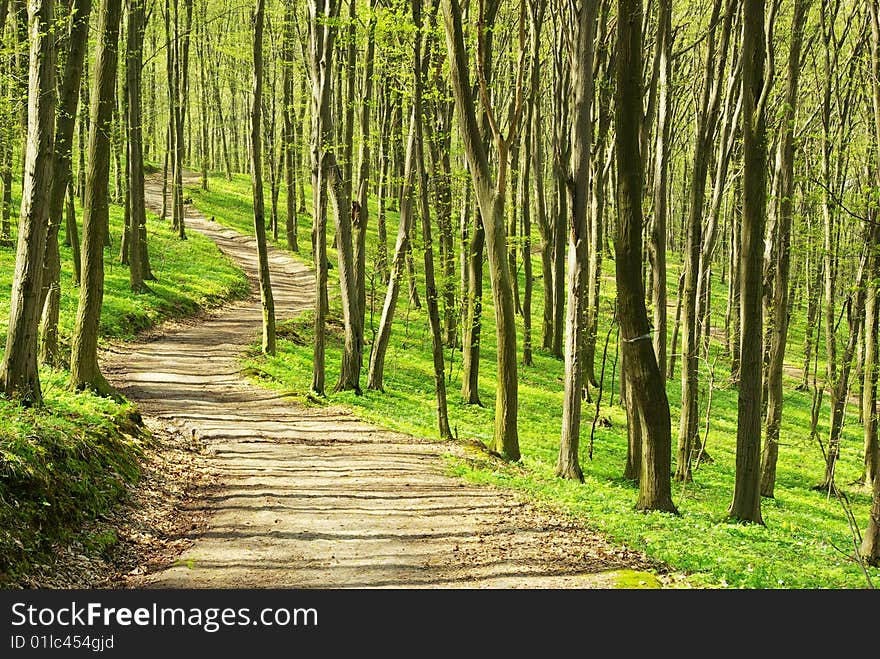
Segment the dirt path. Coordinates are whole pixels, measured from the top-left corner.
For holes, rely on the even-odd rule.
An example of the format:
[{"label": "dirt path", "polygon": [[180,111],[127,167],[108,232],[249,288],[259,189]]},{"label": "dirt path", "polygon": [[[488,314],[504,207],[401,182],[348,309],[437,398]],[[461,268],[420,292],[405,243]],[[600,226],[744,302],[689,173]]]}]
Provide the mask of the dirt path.
[{"label": "dirt path", "polygon": [[[650,563],[637,553],[607,544],[602,538],[567,519],[538,509],[510,492],[472,485],[445,475],[443,454],[449,445],[424,441],[366,424],[337,408],[307,408],[248,382],[239,373],[236,359],[257,336],[261,322],[259,298],[255,295],[192,324],[180,326],[138,344],[127,344],[126,352],[109,358],[105,366],[109,378],[126,396],[137,402],[148,423],[171,424],[202,439],[221,486],[195,505],[204,507],[208,524],[171,568],[145,576],[136,586],[174,588],[227,587],[407,587],[580,588],[613,586],[618,569],[652,570]],[[278,318],[290,317],[312,304],[313,279],[309,269],[280,250],[269,251]],[[187,206],[187,228],[209,236],[246,271],[256,292],[255,241],[207,220]],[[161,202],[161,183],[147,180],[148,203],[155,208]]]}]

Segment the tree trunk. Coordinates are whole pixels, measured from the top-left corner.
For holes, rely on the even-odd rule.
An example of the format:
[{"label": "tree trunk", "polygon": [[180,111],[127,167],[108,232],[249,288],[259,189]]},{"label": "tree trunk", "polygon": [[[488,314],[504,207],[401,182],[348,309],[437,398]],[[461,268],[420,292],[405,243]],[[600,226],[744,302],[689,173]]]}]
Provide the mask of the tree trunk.
[{"label": "tree trunk", "polygon": [[[419,178],[419,194],[426,286],[426,300],[431,330],[435,389],[437,400],[439,432],[441,439],[452,439],[448,418],[443,351],[443,340],[439,314],[438,293],[435,281],[431,228],[431,220],[428,190],[428,178],[425,166],[425,154],[422,124],[423,120],[422,105],[423,78],[427,72],[423,67],[420,34],[422,25],[421,10],[421,0],[412,0],[413,17],[416,28],[416,35],[414,41],[414,67],[415,77],[413,107],[413,120],[415,124],[416,159]],[[426,48],[425,66],[430,64],[430,48]]]},{"label": "tree trunk", "polygon": [[385,358],[390,339],[394,317],[399,296],[400,287],[404,273],[406,255],[409,250],[413,210],[412,190],[416,153],[416,134],[418,117],[413,107],[405,159],[403,196],[400,204],[398,233],[378,332],[374,340],[371,354],[367,388],[371,390],[384,391],[384,372]]},{"label": "tree trunk", "polygon": [[264,354],[274,355],[276,348],[274,299],[272,289],[267,250],[263,184],[262,143],[261,129],[262,121],[263,79],[263,40],[265,0],[256,0],[256,6],[252,16],[253,52],[254,71],[253,76],[253,92],[250,111],[250,152],[254,215],[254,224],[258,255],[258,264],[262,311],[262,350]]},{"label": "tree trunk", "polygon": [[495,450],[505,458],[515,461],[520,459],[517,425],[518,396],[517,375],[516,325],[513,301],[511,275],[508,267],[504,207],[506,192],[506,173],[508,141],[494,129],[498,152],[496,181],[492,181],[487,155],[477,123],[462,31],[461,11],[457,0],[442,0],[451,80],[469,168],[485,231],[496,320],[497,360],[497,380],[494,443]]},{"label": "tree trunk", "polygon": [[745,0],[743,10],[742,53],[743,57],[742,85],[743,93],[742,125],[743,139],[743,211],[740,229],[741,247],[739,256],[740,298],[740,353],[737,428],[736,473],[733,497],[728,513],[732,519],[762,524],[760,487],[761,463],[762,377],[762,284],[764,228],[766,209],[766,170],[765,103],[771,80],[765,75],[764,0]]},{"label": "tree trunk", "polygon": [[282,83],[283,91],[282,117],[283,121],[283,145],[286,197],[286,220],[285,231],[287,248],[294,252],[299,252],[297,229],[298,221],[296,204],[298,163],[296,156],[296,137],[294,123],[294,54],[296,23],[296,9],[293,0],[285,0],[284,7],[283,36],[283,79]]},{"label": "tree trunk", "polygon": [[594,2],[583,1],[568,17],[571,32],[567,39],[570,50],[572,99],[571,104],[571,159],[566,184],[570,214],[568,256],[568,293],[565,341],[565,366],[562,433],[555,475],[583,482],[578,452],[579,447],[583,377],[583,350],[585,289],[589,264],[588,255],[588,215],[590,210],[592,125],[591,118],[593,94],[593,45],[596,23],[596,7]]},{"label": "tree trunk", "polygon": [[199,77],[200,99],[201,104],[200,111],[200,120],[201,142],[200,149],[202,178],[201,183],[202,190],[208,191],[208,175],[210,150],[208,144],[208,97],[205,48],[207,37],[207,0],[202,0],[200,7],[201,38],[198,43]]},{"label": "tree trunk", "polygon": [[128,156],[130,224],[131,228],[129,261],[130,287],[133,292],[142,293],[148,290],[144,282],[144,255],[146,250],[145,231],[146,221],[144,183],[142,115],[141,111],[143,52],[144,34],[146,30],[146,13],[145,0],[131,0],[128,13],[127,48],[126,56],[127,60],[128,120],[127,124]]},{"label": "tree trunk", "polygon": [[59,348],[58,323],[60,308],[60,279],[61,265],[58,240],[68,189],[72,181],[72,166],[73,136],[78,107],[84,58],[88,43],[88,29],[91,10],[91,0],[80,0],[72,5],[67,38],[67,51],[63,75],[59,90],[59,108],[56,116],[51,190],[49,204],[48,230],[43,269],[40,305],[42,311],[40,355],[40,362],[53,366],[59,366],[62,361]]},{"label": "tree trunk", "polygon": [[717,54],[715,50],[715,26],[709,33],[703,76],[703,85],[694,146],[687,229],[687,240],[681,328],[682,338],[681,411],[675,479],[679,481],[689,481],[691,477],[691,458],[698,435],[698,411],[699,368],[698,354],[699,326],[697,314],[698,279],[700,267],[704,197],[710,157],[720,103],[721,78],[724,70],[733,15],[731,0],[726,0],[724,16],[721,20],[722,0],[716,0],[713,6],[711,25],[723,20]]},{"label": "tree trunk", "polygon": [[[364,65],[363,90],[360,120],[361,132],[358,173],[358,187],[352,220],[353,226],[356,285],[360,326],[365,328],[366,304],[366,254],[367,232],[369,220],[369,198],[371,151],[371,128],[373,97],[375,38],[377,19],[376,6],[377,0],[371,0],[370,5],[367,38],[367,46]],[[363,343],[363,328],[361,336]],[[354,99],[349,100],[354,103]]]},{"label": "tree trunk", "polygon": [[80,244],[75,212],[75,194],[72,180],[68,187],[65,219],[67,232],[70,237],[70,245],[71,249],[74,274],[74,283],[78,286],[81,280],[81,267]]},{"label": "tree trunk", "polygon": [[766,434],[761,467],[761,496],[773,497],[775,484],[779,437],[783,403],[783,370],[789,320],[789,280],[791,253],[790,238],[793,213],[794,175],[794,134],[800,66],[800,55],[809,0],[796,0],[794,5],[791,32],[792,39],[788,63],[788,77],[783,115],[781,119],[782,134],[777,154],[778,180],[778,255],[774,273],[770,356],[767,372],[767,395]]},{"label": "tree trunk", "polygon": [[639,151],[639,133],[642,117],[642,0],[618,0],[618,25],[617,99],[615,122],[616,141],[618,234],[615,245],[616,259],[616,274],[622,350],[626,364],[627,389],[633,393],[628,412],[630,418],[637,414],[642,426],[642,454],[637,509],[677,512],[671,497],[670,471],[671,463],[671,420],[665,386],[653,349],[645,302],[645,289],[641,275],[642,257],[642,223],[643,164]]},{"label": "tree trunk", "polygon": [[16,256],[16,264],[11,291],[10,312],[5,351],[0,368],[0,385],[6,396],[27,405],[41,405],[42,397],[37,360],[38,327],[41,313],[40,300],[45,246],[48,227],[54,144],[56,92],[55,83],[55,55],[54,40],[51,34],[54,2],[50,0],[32,0],[28,4],[28,40],[30,45],[28,81],[28,120],[22,202]]},{"label": "tree trunk", "polygon": [[312,91],[311,98],[312,131],[311,136],[311,155],[313,206],[312,251],[316,269],[313,371],[312,390],[319,395],[325,394],[325,325],[328,312],[326,217],[326,154],[324,146],[331,134],[330,115],[330,81],[327,77],[332,64],[332,53],[336,32],[333,22],[339,11],[338,0],[309,0],[309,60]]},{"label": "tree trunk", "polygon": [[651,236],[651,251],[653,259],[653,276],[652,299],[654,327],[653,345],[661,375],[665,380],[667,356],[667,292],[666,287],[667,271],[666,262],[667,204],[667,188],[671,126],[672,122],[671,75],[672,42],[671,17],[671,0],[661,0],[658,5],[657,44],[656,52],[659,59],[658,84],[659,91],[655,151],[654,176],[654,219]]},{"label": "tree trunk", "polygon": [[99,15],[98,41],[94,69],[94,83],[96,90],[92,100],[89,142],[89,152],[82,238],[82,276],[77,314],[72,343],[70,383],[74,389],[91,389],[102,395],[116,395],[101,373],[97,358],[98,331],[103,299],[104,279],[103,246],[109,213],[108,200],[111,120],[114,104],[121,3],[110,0],[102,0]]}]

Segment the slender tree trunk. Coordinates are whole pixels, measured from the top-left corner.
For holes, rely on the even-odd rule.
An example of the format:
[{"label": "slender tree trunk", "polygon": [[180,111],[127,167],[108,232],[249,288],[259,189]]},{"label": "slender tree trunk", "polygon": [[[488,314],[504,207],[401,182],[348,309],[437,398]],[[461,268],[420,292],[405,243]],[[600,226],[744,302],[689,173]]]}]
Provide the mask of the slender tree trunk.
[{"label": "slender tree trunk", "polygon": [[690,481],[691,456],[698,438],[698,415],[699,365],[698,356],[699,326],[697,313],[698,281],[702,240],[703,209],[710,156],[720,103],[721,75],[724,70],[733,15],[731,0],[726,0],[724,17],[721,18],[722,0],[715,0],[710,21],[713,25],[723,19],[717,54],[715,50],[715,27],[711,28],[708,40],[703,76],[703,85],[695,139],[688,214],[686,255],[682,313],[682,372],[681,376],[682,400],[675,479],[679,481]]},{"label": "slender tree trunk", "polygon": [[[420,33],[422,27],[421,6],[422,0],[413,0],[412,4],[416,35],[414,41],[414,67],[415,77],[413,107],[413,121],[415,125],[416,158],[419,177],[419,197],[424,256],[426,288],[426,300],[432,337],[432,352],[434,368],[434,378],[437,401],[439,434],[442,439],[453,439],[449,425],[446,395],[442,332],[439,312],[438,295],[434,271],[430,207],[428,191],[428,178],[425,166],[422,102],[423,78],[426,72],[423,68]],[[430,64],[430,48],[427,48],[428,54],[424,59],[426,64]]]},{"label": "slender tree trunk", "polygon": [[[353,210],[352,222],[353,226],[356,287],[358,304],[359,321],[361,328],[365,327],[366,317],[366,248],[369,217],[369,200],[371,149],[371,111],[373,103],[374,60],[375,46],[375,34],[377,19],[376,6],[377,0],[371,0],[370,4],[364,72],[360,119],[361,133],[358,173],[358,185],[356,199],[352,206]],[[352,97],[351,104],[355,102]],[[363,342],[363,330],[361,336]]]},{"label": "slender tree trunk", "polygon": [[250,152],[254,215],[254,224],[258,255],[258,264],[262,312],[262,351],[266,354],[274,355],[276,348],[274,299],[272,290],[267,250],[263,184],[262,175],[262,138],[261,134],[263,89],[263,39],[265,8],[265,0],[256,0],[256,7],[252,15],[253,53],[254,70],[253,77],[253,91],[250,114]]},{"label": "slender tree trunk", "polygon": [[[850,327],[850,333],[838,371],[837,379],[833,384],[829,440],[826,456],[825,474],[823,482],[815,488],[824,491],[832,491],[836,488],[835,473],[840,451],[840,440],[845,412],[848,401],[850,375],[859,337],[864,310],[867,263],[867,255],[861,264],[857,280],[854,299],[850,298],[847,302],[853,321]],[[871,228],[866,227],[866,243],[871,244]]]},{"label": "slender tree trunk", "polygon": [[661,0],[658,4],[657,42],[656,55],[658,59],[658,83],[659,93],[655,149],[653,202],[654,206],[654,220],[651,232],[651,251],[653,263],[653,277],[652,298],[654,329],[653,345],[661,375],[665,380],[667,357],[667,291],[666,242],[668,206],[667,201],[667,187],[669,163],[670,137],[672,120],[671,113],[671,61],[672,57],[671,0]]},{"label": "slender tree trunk", "polygon": [[371,354],[367,388],[371,390],[384,391],[384,365],[402,280],[404,273],[406,255],[410,245],[413,209],[413,184],[416,154],[417,125],[418,119],[415,106],[410,121],[410,130],[407,144],[404,171],[404,185],[399,214],[399,225],[395,249],[378,332],[374,340]]},{"label": "slender tree trunk", "polygon": [[61,365],[58,331],[58,322],[60,310],[60,279],[61,265],[58,238],[64,214],[65,201],[72,179],[72,163],[73,141],[85,52],[88,44],[88,31],[91,0],[80,0],[72,5],[67,38],[67,51],[63,75],[59,89],[59,106],[55,126],[52,178],[49,205],[48,229],[43,270],[40,304],[42,311],[40,357],[42,363],[54,366]]},{"label": "slender tree trunk", "polygon": [[606,192],[605,187],[610,166],[608,139],[613,116],[613,86],[611,82],[615,61],[615,49],[607,35],[611,2],[604,0],[601,6],[599,24],[600,32],[594,64],[594,71],[601,71],[600,83],[595,83],[598,116],[591,158],[591,178],[592,184],[588,230],[589,240],[589,263],[586,288],[584,367],[586,377],[592,386],[599,387],[595,372],[596,343],[597,345],[603,254],[605,247],[605,233]]},{"label": "slender tree trunk", "polygon": [[208,95],[206,65],[205,63],[206,57],[205,53],[207,37],[207,0],[202,0],[200,7],[200,25],[201,37],[198,42],[199,78],[199,86],[201,107],[200,108],[200,119],[201,141],[200,149],[202,178],[201,183],[202,190],[208,191],[208,181],[209,159],[210,152],[208,142]]},{"label": "slender tree trunk", "polygon": [[20,401],[24,405],[41,405],[42,397],[37,360],[37,345],[44,252],[48,227],[55,127],[55,109],[56,101],[54,40],[50,32],[54,17],[52,0],[31,0],[28,4],[28,41],[30,46],[28,81],[28,120],[21,213],[19,222],[15,269],[11,292],[9,321],[6,339],[6,347],[0,367],[0,386],[7,397]]},{"label": "slender tree trunk", "polygon": [[[513,301],[511,275],[508,267],[504,207],[506,192],[506,170],[509,141],[493,128],[498,149],[497,170],[494,183],[489,169],[488,158],[476,118],[464,43],[460,7],[457,0],[442,0],[448,54],[453,91],[473,185],[485,230],[496,322],[497,360],[497,380],[494,443],[495,450],[505,458],[515,461],[520,458],[517,424],[518,397],[517,374],[516,325]],[[515,132],[521,109],[521,71],[517,84],[518,105],[511,131]]]},{"label": "slender tree trunk", "polygon": [[338,14],[339,5],[337,0],[309,0],[309,61],[312,92],[311,97],[312,140],[311,149],[313,208],[312,249],[316,269],[313,371],[312,390],[319,395],[325,394],[325,325],[328,312],[326,213],[326,147],[332,132],[330,113],[331,109],[330,82],[327,77],[331,68],[333,48],[336,32],[333,22]]},{"label": "slender tree trunk", "polygon": [[642,222],[643,165],[639,151],[639,133],[642,117],[642,0],[618,0],[618,35],[617,98],[615,123],[617,170],[618,174],[617,191],[618,232],[615,246],[615,258],[622,351],[626,365],[627,389],[633,393],[628,413],[630,418],[638,414],[642,429],[642,454],[637,509],[677,512],[671,497],[670,471],[671,465],[671,420],[665,386],[653,349],[645,302],[645,289],[641,275],[642,257]]},{"label": "slender tree trunk", "polygon": [[744,0],[742,42],[743,64],[742,78],[743,100],[742,121],[743,143],[743,211],[740,229],[741,249],[739,256],[740,298],[740,353],[737,428],[736,475],[733,497],[728,513],[732,519],[762,524],[760,487],[761,467],[762,374],[762,292],[763,248],[766,208],[766,101],[771,81],[765,70],[764,0]]},{"label": "slender tree trunk", "polygon": [[91,389],[102,395],[116,395],[101,373],[97,358],[98,331],[103,299],[104,279],[103,247],[108,215],[109,162],[111,153],[110,134],[115,92],[121,3],[110,0],[102,0],[99,15],[98,40],[94,69],[94,82],[96,90],[92,100],[89,142],[89,152],[82,243],[82,276],[77,314],[72,343],[70,383],[74,389]]},{"label": "slender tree trunk", "polygon": [[793,212],[794,178],[794,134],[800,66],[800,56],[809,0],[796,0],[794,5],[791,32],[792,39],[788,63],[788,77],[783,115],[781,119],[782,134],[777,155],[778,179],[778,251],[773,284],[774,301],[772,306],[770,358],[767,371],[767,395],[766,434],[762,460],[761,495],[767,497],[774,496],[780,428],[783,404],[783,370],[789,320],[789,280],[791,253],[790,238]]},{"label": "slender tree trunk", "polygon": [[143,46],[146,27],[146,11],[145,0],[131,0],[128,12],[127,51],[126,55],[127,59],[128,120],[127,124],[128,154],[130,224],[131,228],[129,264],[130,288],[134,293],[142,293],[148,290],[144,283],[146,243],[146,220],[144,182],[142,113],[141,109],[142,93]]},{"label": "slender tree trunk", "polygon": [[360,311],[356,255],[354,249],[354,234],[352,220],[352,162],[354,125],[355,61],[354,26],[356,21],[355,0],[349,0],[349,17],[348,52],[346,66],[347,88],[344,96],[347,100],[342,139],[342,162],[337,161],[335,151],[324,155],[327,160],[328,192],[333,207],[336,232],[336,240],[345,337],[341,369],[335,391],[352,390],[360,394],[360,372],[362,367],[363,337],[363,315]]},{"label": "slender tree trunk", "polygon": [[678,340],[680,325],[682,304],[683,294],[682,296],[685,273],[683,269],[679,276],[677,291],[677,299],[675,316],[669,354],[669,367],[665,377],[671,380],[674,378],[675,364],[677,354]]},{"label": "slender tree trunk", "polygon": [[285,231],[287,248],[295,253],[299,251],[297,230],[298,220],[296,204],[296,192],[298,166],[295,128],[294,89],[294,56],[296,21],[296,8],[293,0],[285,0],[284,7],[283,36],[283,82],[283,106],[282,115],[284,128],[283,133],[283,145],[286,197],[286,220]]},{"label": "slender tree trunk", "polygon": [[568,193],[568,206],[571,217],[569,229],[568,264],[568,294],[565,342],[565,367],[562,434],[555,475],[583,482],[578,452],[579,447],[583,377],[583,365],[584,307],[588,266],[588,215],[590,211],[590,173],[592,134],[591,118],[593,94],[593,46],[596,24],[596,7],[594,2],[584,1],[568,17],[571,32],[566,41],[570,44],[572,102],[571,107],[571,161],[566,186]]},{"label": "slender tree trunk", "polygon": [[81,267],[80,244],[75,212],[75,194],[72,180],[68,187],[66,209],[66,228],[70,238],[70,245],[71,249],[74,274],[74,281],[75,285],[79,285],[81,280]]}]

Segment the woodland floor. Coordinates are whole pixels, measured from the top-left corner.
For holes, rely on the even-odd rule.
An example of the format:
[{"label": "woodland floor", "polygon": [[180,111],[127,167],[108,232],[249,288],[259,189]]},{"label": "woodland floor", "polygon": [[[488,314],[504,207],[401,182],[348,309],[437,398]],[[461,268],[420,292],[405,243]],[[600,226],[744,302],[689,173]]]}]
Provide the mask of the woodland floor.
[{"label": "woodland floor", "polygon": [[[99,587],[183,588],[223,587],[354,588],[605,588],[623,585],[621,576],[631,570],[650,573],[640,584],[668,585],[680,580],[640,553],[611,544],[573,518],[539,507],[512,491],[468,483],[447,475],[444,455],[465,453],[467,446],[420,439],[366,424],[338,406],[308,407],[250,382],[239,370],[238,359],[257,338],[261,322],[255,241],[208,220],[187,204],[187,229],[205,234],[249,274],[252,296],[187,322],[165,324],[134,343],[116,344],[102,358],[107,378],[140,408],[146,424],[159,439],[159,450],[150,455],[146,477],[135,490],[128,508],[110,517],[119,539],[109,563],[87,577],[61,579]],[[277,318],[289,318],[313,304],[313,276],[307,266],[271,246],[269,252]],[[147,179],[148,206],[161,211],[161,179]],[[84,558],[72,552],[68,562],[73,573]]]}]

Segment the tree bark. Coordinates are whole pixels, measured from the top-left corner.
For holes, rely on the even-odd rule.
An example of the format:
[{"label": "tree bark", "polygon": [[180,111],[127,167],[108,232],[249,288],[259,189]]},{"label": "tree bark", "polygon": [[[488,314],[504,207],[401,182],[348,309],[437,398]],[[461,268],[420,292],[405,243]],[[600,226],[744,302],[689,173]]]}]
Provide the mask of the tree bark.
[{"label": "tree bark", "polygon": [[286,220],[285,231],[287,248],[294,252],[299,252],[297,229],[298,221],[296,204],[298,163],[296,156],[296,141],[294,107],[294,52],[296,21],[296,8],[293,0],[285,0],[284,7],[283,38],[283,107],[284,141],[283,145],[286,197]]},{"label": "tree bark", "polygon": [[761,467],[761,496],[773,497],[774,493],[780,429],[783,405],[783,368],[789,321],[789,279],[791,255],[790,238],[793,214],[794,176],[794,134],[800,67],[800,56],[809,0],[796,0],[794,5],[791,32],[792,37],[788,63],[788,75],[783,114],[781,118],[782,134],[777,152],[778,186],[778,252],[774,274],[772,314],[770,321],[772,330],[769,362],[767,372],[767,393],[766,434]]},{"label": "tree bark", "polygon": [[253,40],[253,94],[251,99],[250,120],[250,151],[254,215],[254,224],[258,255],[258,265],[262,313],[262,350],[265,354],[274,355],[276,348],[275,321],[275,311],[267,251],[264,201],[261,128],[262,124],[263,78],[263,39],[265,8],[265,0],[257,0],[252,18]]},{"label": "tree bark", "polygon": [[658,7],[656,56],[658,60],[658,99],[657,124],[655,141],[654,184],[653,196],[654,219],[651,231],[651,245],[653,281],[652,296],[654,336],[653,344],[662,378],[666,378],[667,346],[667,288],[666,245],[668,198],[667,186],[669,165],[670,137],[672,121],[671,76],[672,42],[671,15],[672,11],[671,0],[659,0]]},{"label": "tree bark", "polygon": [[[449,424],[446,395],[442,332],[439,313],[438,294],[435,279],[432,240],[430,207],[428,191],[428,178],[425,166],[424,134],[422,127],[423,117],[422,106],[423,78],[426,72],[423,68],[420,36],[422,27],[421,0],[413,0],[412,5],[416,33],[414,41],[414,67],[415,77],[413,107],[413,120],[415,124],[416,159],[419,178],[419,197],[424,256],[426,291],[426,301],[432,338],[432,354],[434,369],[434,378],[437,401],[439,434],[442,439],[453,439]],[[425,65],[430,63],[430,48],[426,47]]]},{"label": "tree bark", "polygon": [[[516,326],[512,291],[511,274],[508,267],[504,205],[506,194],[506,175],[508,140],[502,137],[497,129],[493,129],[498,153],[496,178],[492,180],[486,151],[476,118],[462,30],[461,11],[457,0],[442,0],[452,87],[475,195],[479,205],[485,233],[496,320],[497,358],[497,380],[494,443],[495,450],[505,458],[515,461],[520,458],[517,424],[518,397],[517,374]],[[510,130],[515,133],[515,122],[511,122]],[[516,93],[521,94],[521,85]]]},{"label": "tree bark", "polygon": [[369,193],[371,170],[371,130],[373,95],[375,36],[377,20],[376,6],[377,0],[370,0],[366,50],[363,79],[360,122],[361,132],[358,173],[358,185],[356,197],[356,210],[352,217],[354,240],[355,271],[359,318],[362,331],[361,336],[363,344],[363,331],[366,321],[366,257],[367,231],[369,220]]},{"label": "tree bark", "polygon": [[379,329],[372,346],[367,388],[371,390],[384,391],[384,372],[385,358],[390,340],[393,322],[404,272],[406,255],[410,245],[413,209],[412,188],[415,171],[417,128],[418,117],[414,106],[411,117],[404,169],[404,184],[399,213],[399,226],[389,280],[383,305]]},{"label": "tree bark", "polygon": [[665,385],[654,354],[645,303],[645,290],[642,276],[642,221],[643,165],[640,153],[639,134],[642,115],[642,0],[618,0],[618,25],[617,98],[615,122],[616,135],[618,235],[615,243],[617,287],[622,351],[626,365],[627,388],[632,394],[628,416],[638,415],[642,429],[642,452],[637,509],[677,512],[671,497],[670,471],[671,463],[671,421]]},{"label": "tree bark", "polygon": [[[675,479],[679,481],[690,481],[691,459],[698,433],[698,377],[699,373],[698,348],[699,330],[697,312],[698,278],[702,240],[703,209],[708,168],[720,101],[722,74],[724,70],[733,15],[733,0],[726,0],[722,11],[722,0],[715,0],[710,21],[712,27],[708,39],[703,75],[703,84],[694,147],[687,229],[687,240],[681,328],[682,340],[681,411]],[[715,25],[723,20],[717,54],[715,50]]]},{"label": "tree bark", "polygon": [[129,263],[130,287],[133,292],[142,293],[148,290],[144,282],[144,256],[147,248],[146,241],[146,223],[143,156],[142,103],[142,79],[144,35],[146,30],[146,11],[145,0],[130,0],[128,15],[127,46],[127,65],[128,115],[127,120],[130,223],[131,229]]},{"label": "tree bark", "polygon": [[55,122],[54,147],[47,236],[43,269],[40,305],[42,311],[40,355],[41,363],[59,367],[62,361],[59,346],[58,323],[60,308],[60,280],[61,264],[58,239],[63,217],[68,188],[72,182],[72,166],[73,136],[77,114],[84,58],[88,43],[88,29],[91,10],[91,0],[78,0],[71,7],[67,38],[67,50],[62,80],[59,89],[59,106]]},{"label": "tree bark", "polygon": [[739,257],[740,297],[740,352],[737,427],[736,472],[733,498],[727,514],[735,520],[762,524],[760,487],[761,467],[762,373],[762,292],[763,248],[766,207],[766,129],[765,105],[771,81],[765,71],[764,0],[745,0],[743,7],[742,55],[743,59],[742,83],[743,95],[742,123],[743,141],[743,210],[740,228],[741,246]]},{"label": "tree bark", "polygon": [[42,404],[42,397],[37,360],[38,327],[40,318],[40,295],[46,239],[48,227],[54,144],[56,92],[55,83],[55,48],[51,30],[54,17],[53,0],[32,0],[28,4],[28,40],[30,45],[28,80],[28,120],[21,213],[19,222],[15,269],[10,297],[10,312],[5,351],[0,368],[0,385],[6,396],[29,406]]},{"label": "tree bark", "polygon": [[568,38],[572,96],[571,105],[571,158],[566,185],[570,215],[568,244],[568,294],[565,335],[565,365],[562,434],[556,469],[557,476],[574,480],[583,481],[578,452],[579,447],[583,377],[583,350],[585,289],[589,264],[588,255],[588,215],[590,211],[592,124],[591,118],[593,94],[593,45],[596,26],[596,4],[589,0],[582,0],[579,6],[573,6],[567,22],[571,26]]},{"label": "tree bark", "polygon": [[70,384],[72,388],[93,390],[101,395],[117,396],[101,372],[97,358],[97,342],[104,288],[104,267],[103,258],[104,238],[109,216],[108,200],[111,122],[115,95],[121,3],[110,0],[102,0],[99,15],[98,42],[95,58],[94,81],[96,92],[92,96],[87,177],[82,240],[82,276],[77,314],[72,343]]},{"label": "tree bark", "polygon": [[333,46],[336,34],[334,23],[339,11],[338,0],[309,0],[309,58],[311,85],[311,118],[312,122],[311,143],[311,172],[313,203],[312,251],[316,269],[313,369],[312,390],[319,395],[325,395],[325,325],[328,312],[326,216],[326,182],[327,176],[326,147],[332,134],[330,84],[328,77],[332,64]]}]

